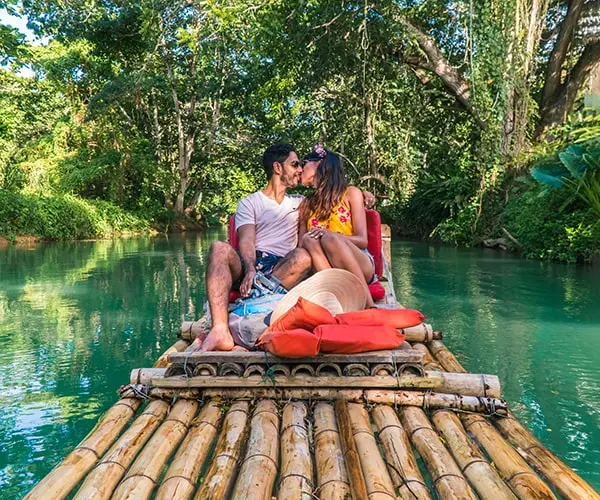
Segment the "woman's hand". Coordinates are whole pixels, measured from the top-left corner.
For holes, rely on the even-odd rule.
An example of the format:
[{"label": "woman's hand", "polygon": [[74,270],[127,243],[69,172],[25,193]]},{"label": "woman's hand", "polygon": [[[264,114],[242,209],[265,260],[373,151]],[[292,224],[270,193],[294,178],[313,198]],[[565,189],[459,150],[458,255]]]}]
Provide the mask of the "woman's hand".
[{"label": "woman's hand", "polygon": [[314,239],[321,239],[327,230],[321,227],[315,226],[317,227],[313,227],[307,232],[308,236]]}]

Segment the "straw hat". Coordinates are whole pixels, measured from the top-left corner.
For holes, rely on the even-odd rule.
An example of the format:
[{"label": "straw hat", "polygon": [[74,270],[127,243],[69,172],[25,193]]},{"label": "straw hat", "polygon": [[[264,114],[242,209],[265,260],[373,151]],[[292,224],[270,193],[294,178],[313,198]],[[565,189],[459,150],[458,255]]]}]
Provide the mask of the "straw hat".
[{"label": "straw hat", "polygon": [[328,269],[316,273],[290,290],[279,302],[273,311],[271,319],[271,324],[295,305],[300,296],[327,309],[334,315],[339,313],[365,309],[367,300],[365,287],[359,278],[349,271],[338,269]]}]

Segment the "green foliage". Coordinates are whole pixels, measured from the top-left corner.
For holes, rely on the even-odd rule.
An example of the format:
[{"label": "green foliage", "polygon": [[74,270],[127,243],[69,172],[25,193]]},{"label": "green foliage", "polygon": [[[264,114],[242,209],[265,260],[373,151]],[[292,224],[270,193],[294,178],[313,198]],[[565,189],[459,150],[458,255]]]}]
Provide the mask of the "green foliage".
[{"label": "green foliage", "polygon": [[575,197],[579,197],[583,201],[600,217],[600,141],[594,140],[581,144],[571,145],[564,151],[557,154],[558,158],[552,157],[538,162],[531,171],[532,176],[539,182],[553,189],[564,187],[568,191]]},{"label": "green foliage", "polygon": [[523,255],[533,258],[571,262],[581,262],[588,261],[596,254],[600,253],[600,221],[590,209],[586,209],[581,203],[573,205],[571,211],[560,210],[569,197],[568,193],[559,191],[546,193],[541,186],[511,198],[501,221],[512,235],[523,245],[522,250]]},{"label": "green foliage", "polygon": [[70,195],[60,196],[41,196],[16,194],[5,191],[0,191],[0,235],[11,240],[20,235],[30,235],[49,240],[83,239],[104,237],[125,232],[148,232],[151,228],[147,221],[130,214],[107,202],[99,201],[83,200]]}]

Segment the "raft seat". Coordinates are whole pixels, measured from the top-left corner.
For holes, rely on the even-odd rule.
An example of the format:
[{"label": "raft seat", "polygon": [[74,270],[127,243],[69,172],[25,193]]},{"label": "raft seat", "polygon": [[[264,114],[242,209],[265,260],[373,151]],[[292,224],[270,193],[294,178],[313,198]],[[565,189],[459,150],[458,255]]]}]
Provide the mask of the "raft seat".
[{"label": "raft seat", "polygon": [[[382,249],[381,226],[381,220],[379,212],[375,210],[366,210],[368,244],[367,248],[374,258],[375,270],[375,274],[379,277],[383,275],[384,270]],[[228,243],[237,250],[239,247],[239,242],[235,226],[235,214],[229,218],[228,237]],[[372,297],[376,301],[381,300],[385,297],[386,291],[379,281],[368,286]],[[235,291],[231,291],[229,297],[229,302],[235,302],[240,296],[239,292]]]}]

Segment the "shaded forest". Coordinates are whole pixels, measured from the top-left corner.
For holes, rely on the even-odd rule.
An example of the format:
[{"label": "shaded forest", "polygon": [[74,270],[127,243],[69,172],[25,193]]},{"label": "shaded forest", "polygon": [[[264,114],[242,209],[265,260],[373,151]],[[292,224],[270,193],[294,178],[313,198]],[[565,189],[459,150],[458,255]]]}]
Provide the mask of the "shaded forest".
[{"label": "shaded forest", "polygon": [[259,160],[263,148],[278,140],[292,141],[301,154],[319,140],[343,156],[350,181],[377,194],[379,209],[398,235],[434,239],[457,245],[492,245],[518,250],[528,257],[569,261],[590,261],[600,250],[600,115],[592,97],[600,85],[600,2],[593,0],[384,0],[357,2],[306,0],[116,1],[0,0],[0,8],[25,18],[42,43],[30,43],[12,27],[0,24],[0,234],[10,240],[28,234],[47,239],[88,238],[124,232],[171,229],[185,219],[201,225],[215,223],[235,210],[237,200],[265,183]]}]

